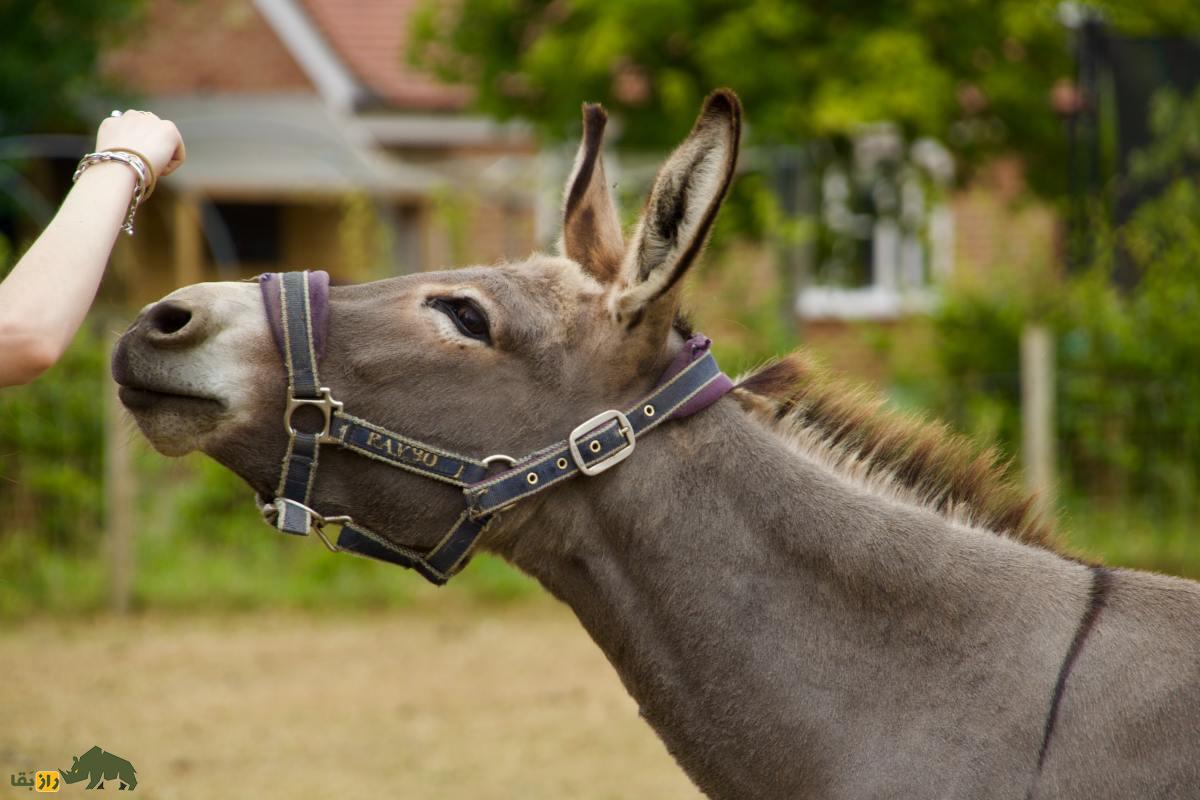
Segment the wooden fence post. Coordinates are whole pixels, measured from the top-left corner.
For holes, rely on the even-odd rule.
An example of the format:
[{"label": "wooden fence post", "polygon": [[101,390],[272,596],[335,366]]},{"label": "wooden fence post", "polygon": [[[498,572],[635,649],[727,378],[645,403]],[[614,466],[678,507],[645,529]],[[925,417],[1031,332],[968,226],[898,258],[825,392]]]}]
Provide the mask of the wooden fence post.
[{"label": "wooden fence post", "polygon": [[[109,580],[109,605],[112,612],[119,614],[127,613],[130,607],[134,569],[133,538],[133,485],[127,436],[122,424],[123,410],[118,398],[116,384],[106,375],[105,379],[104,426],[106,532]],[[109,333],[106,364],[111,363],[111,356],[119,333]],[[117,331],[125,327],[117,324]]]},{"label": "wooden fence post", "polygon": [[1023,330],[1021,340],[1021,390],[1022,458],[1026,487],[1037,495],[1039,510],[1046,515],[1053,514],[1055,506],[1055,428],[1054,424],[1055,374],[1053,339],[1048,329],[1042,325],[1030,322]]},{"label": "wooden fence post", "polygon": [[185,286],[200,282],[203,278],[203,237],[200,202],[195,195],[188,193],[180,193],[175,199],[174,207],[173,254],[174,286]]}]

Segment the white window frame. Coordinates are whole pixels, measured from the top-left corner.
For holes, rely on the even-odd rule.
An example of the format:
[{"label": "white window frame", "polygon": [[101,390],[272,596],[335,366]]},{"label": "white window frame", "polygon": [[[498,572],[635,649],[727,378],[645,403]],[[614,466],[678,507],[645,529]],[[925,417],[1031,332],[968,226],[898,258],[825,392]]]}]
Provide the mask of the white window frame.
[{"label": "white window frame", "polygon": [[[795,313],[803,320],[891,320],[914,314],[929,313],[936,305],[938,297],[937,284],[949,275],[953,264],[954,234],[953,214],[944,202],[936,202],[926,207],[920,183],[914,180],[902,183],[897,191],[918,193],[904,199],[905,214],[915,207],[922,209],[920,223],[928,237],[923,237],[910,227],[906,232],[894,217],[878,217],[871,221],[870,239],[872,244],[871,283],[865,286],[849,287],[814,283],[800,289],[796,296]],[[854,169],[861,174],[871,171],[881,158],[896,158],[902,145],[899,135],[892,126],[880,125],[865,129],[855,143]],[[906,161],[932,178],[936,186],[948,185],[953,176],[953,164],[946,149],[932,140],[923,139],[915,142],[906,155]],[[823,210],[828,199],[829,183],[821,181]]]}]

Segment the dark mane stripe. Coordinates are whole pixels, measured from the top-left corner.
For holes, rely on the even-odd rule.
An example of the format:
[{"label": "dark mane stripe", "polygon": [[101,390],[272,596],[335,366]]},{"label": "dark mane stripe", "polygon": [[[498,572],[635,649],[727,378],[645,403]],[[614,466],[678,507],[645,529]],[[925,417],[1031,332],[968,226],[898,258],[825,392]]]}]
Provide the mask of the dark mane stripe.
[{"label": "dark mane stripe", "polygon": [[853,462],[855,474],[866,479],[893,483],[925,505],[949,517],[969,520],[976,525],[1032,545],[1060,552],[1051,525],[1038,513],[1035,498],[1014,482],[1009,464],[1001,461],[994,450],[981,450],[965,437],[952,433],[945,425],[923,421],[885,408],[881,399],[830,378],[807,354],[799,351],[764,366],[744,377],[736,386],[745,406],[785,435],[799,428],[810,432],[841,462]]}]

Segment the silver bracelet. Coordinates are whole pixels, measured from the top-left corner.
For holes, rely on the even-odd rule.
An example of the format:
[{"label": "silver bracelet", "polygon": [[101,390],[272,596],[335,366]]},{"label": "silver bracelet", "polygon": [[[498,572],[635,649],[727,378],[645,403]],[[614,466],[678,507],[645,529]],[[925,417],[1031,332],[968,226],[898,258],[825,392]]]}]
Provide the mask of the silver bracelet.
[{"label": "silver bracelet", "polygon": [[81,159],[73,176],[72,182],[76,182],[87,168],[100,162],[117,161],[127,164],[136,174],[136,183],[125,221],[120,229],[129,235],[133,235],[133,220],[138,207],[144,198],[148,182],[149,171],[146,164],[136,155],[122,151],[112,151],[107,150],[87,154]]}]

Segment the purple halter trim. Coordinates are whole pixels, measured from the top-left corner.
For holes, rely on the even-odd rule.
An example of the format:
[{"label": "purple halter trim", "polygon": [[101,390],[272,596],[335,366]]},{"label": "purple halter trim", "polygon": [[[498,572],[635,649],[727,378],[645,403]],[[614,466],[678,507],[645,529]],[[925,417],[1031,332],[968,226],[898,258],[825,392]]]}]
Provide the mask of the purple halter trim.
[{"label": "purple halter trim", "polygon": [[[322,355],[328,327],[329,311],[328,301],[329,277],[327,272],[318,270],[308,272],[310,307],[314,349],[319,362]],[[280,282],[280,273],[264,273],[257,278],[266,309],[267,317],[278,350],[283,355],[285,344],[281,321]]]},{"label": "purple halter trim", "polygon": [[[683,418],[694,414],[713,404],[732,389],[734,384],[727,375],[722,374],[714,380],[675,412],[670,418],[674,419]],[[671,364],[655,386],[660,386],[668,381],[708,351],[712,343],[710,339],[702,334],[697,333],[688,339]]]}]

